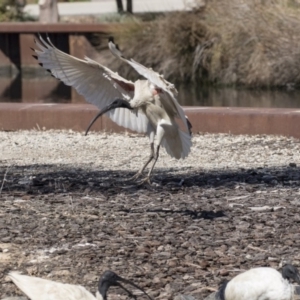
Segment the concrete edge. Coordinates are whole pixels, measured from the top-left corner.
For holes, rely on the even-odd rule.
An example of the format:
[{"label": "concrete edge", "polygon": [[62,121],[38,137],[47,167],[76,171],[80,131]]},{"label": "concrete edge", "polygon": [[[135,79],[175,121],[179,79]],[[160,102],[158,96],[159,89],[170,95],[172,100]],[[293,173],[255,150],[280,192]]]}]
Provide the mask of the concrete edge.
[{"label": "concrete edge", "polygon": [[[244,134],[254,135],[256,134],[279,135],[300,138],[300,109],[259,108],[214,107],[184,107],[185,112],[192,124],[194,133],[217,133]],[[36,129],[40,130],[59,129],[64,129],[84,132],[92,119],[99,110],[94,106],[89,104],[46,104],[24,103],[0,103],[0,130],[10,131]],[[93,125],[92,130],[98,131],[123,132],[127,130],[115,124],[108,118],[105,117],[100,119]]]}]

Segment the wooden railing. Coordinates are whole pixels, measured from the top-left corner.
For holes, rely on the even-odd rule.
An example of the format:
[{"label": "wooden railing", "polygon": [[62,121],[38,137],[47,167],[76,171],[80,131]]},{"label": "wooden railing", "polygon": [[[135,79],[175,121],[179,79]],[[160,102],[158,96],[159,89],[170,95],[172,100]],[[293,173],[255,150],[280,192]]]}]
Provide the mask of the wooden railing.
[{"label": "wooden railing", "polygon": [[109,33],[117,26],[113,24],[64,24],[60,23],[56,24],[43,24],[36,22],[30,23],[0,23],[0,73],[20,71],[23,67],[36,66],[36,62],[32,56],[32,51],[30,48],[34,47],[34,36],[38,33],[47,33],[60,49],[73,55],[82,57],[89,54],[93,49],[86,38],[86,35],[92,33]]},{"label": "wooden railing", "polygon": [[75,90],[65,86],[57,80],[50,82],[43,80],[32,88],[31,84],[26,84],[26,82],[31,82],[33,78],[37,78],[45,74],[44,69],[40,67],[36,60],[31,56],[34,54],[31,48],[35,47],[34,40],[35,36],[39,33],[45,37],[47,33],[53,42],[60,50],[80,58],[87,56],[93,58],[96,51],[89,41],[89,35],[97,33],[107,35],[111,33],[119,26],[115,24],[43,24],[36,22],[29,23],[0,23],[0,103],[5,94],[12,94],[13,101],[23,101],[27,102],[34,101],[39,101],[57,90],[63,89],[64,95],[68,95],[68,102],[76,103],[85,102],[81,96],[77,94]]}]

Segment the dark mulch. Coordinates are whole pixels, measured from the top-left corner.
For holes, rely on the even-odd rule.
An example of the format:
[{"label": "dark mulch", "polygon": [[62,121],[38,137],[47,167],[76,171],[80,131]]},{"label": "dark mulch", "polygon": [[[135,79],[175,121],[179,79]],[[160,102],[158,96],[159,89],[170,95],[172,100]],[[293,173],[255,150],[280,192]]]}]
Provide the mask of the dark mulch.
[{"label": "dark mulch", "polygon": [[[20,294],[5,276],[9,270],[16,269],[28,274],[65,282],[81,284],[95,293],[99,276],[105,269],[110,269],[140,285],[156,298],[171,299],[179,293],[191,294],[199,300],[210,293],[205,287],[217,288],[221,281],[232,277],[242,270],[257,266],[271,266],[277,268],[282,260],[287,260],[299,265],[300,226],[300,191],[299,187],[300,171],[296,166],[269,169],[233,170],[183,174],[177,173],[176,178],[162,171],[156,170],[156,178],[162,178],[158,185],[151,186],[147,185],[138,186],[132,182],[124,182],[134,173],[121,171],[104,172],[48,165],[11,167],[0,191],[0,278],[1,286],[0,293],[2,297]],[[0,188],[7,168],[2,166],[0,170]],[[111,293],[123,292],[114,288]],[[183,185],[177,184],[184,177]]]}]

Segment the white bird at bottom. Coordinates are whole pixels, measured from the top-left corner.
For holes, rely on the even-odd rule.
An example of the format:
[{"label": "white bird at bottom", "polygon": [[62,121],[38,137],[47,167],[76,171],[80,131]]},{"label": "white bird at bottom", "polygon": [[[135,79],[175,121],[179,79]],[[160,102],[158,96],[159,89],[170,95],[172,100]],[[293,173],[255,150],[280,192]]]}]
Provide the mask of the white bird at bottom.
[{"label": "white bird at bottom", "polygon": [[229,281],[224,283],[216,294],[215,299],[218,300],[293,300],[295,296],[295,287],[288,281],[293,280],[300,284],[300,276],[296,267],[287,263],[282,269],[282,273],[281,273],[274,269],[269,267],[264,267],[254,268],[238,275]]},{"label": "white bird at bottom", "polygon": [[107,300],[107,292],[111,286],[118,286],[125,290],[131,298],[137,298],[133,294],[124,287],[120,282],[123,282],[131,285],[140,290],[151,300],[153,299],[140,287],[130,281],[119,276],[115,273],[111,271],[105,271],[99,281],[98,290],[94,296],[82,286],[78,285],[66,284],[36,277],[24,275],[22,275],[16,272],[11,272],[7,275],[21,291],[31,300]]}]

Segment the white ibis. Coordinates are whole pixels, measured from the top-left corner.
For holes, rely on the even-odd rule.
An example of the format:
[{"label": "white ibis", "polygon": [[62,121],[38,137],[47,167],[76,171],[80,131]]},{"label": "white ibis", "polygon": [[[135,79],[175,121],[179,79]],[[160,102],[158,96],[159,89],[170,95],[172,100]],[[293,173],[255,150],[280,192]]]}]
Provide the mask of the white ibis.
[{"label": "white ibis", "polygon": [[64,284],[65,283],[56,282],[36,277],[22,275],[16,272],[11,272],[8,276],[14,283],[29,299],[34,300],[107,300],[107,292],[110,286],[118,286],[124,289],[128,294],[131,298],[137,298],[133,294],[124,287],[120,282],[125,282],[123,283],[129,284],[142,291],[148,298],[152,300],[152,298],[142,289],[135,284],[130,281],[119,276],[115,273],[111,271],[105,271],[99,281],[98,290],[95,297],[82,286],[78,285]]},{"label": "white ibis", "polygon": [[293,280],[300,284],[300,276],[296,267],[292,265],[288,264],[282,267],[282,273],[272,268],[266,267],[254,268],[238,275],[229,281],[224,283],[220,288],[215,297],[216,300],[294,300],[295,288],[289,281]]},{"label": "white ibis", "polygon": [[[177,91],[173,84],[164,79],[162,75],[132,60],[125,59],[111,37],[109,41],[109,47],[113,55],[132,66],[140,74],[147,80],[138,80],[134,82],[127,80],[111,70],[87,57],[83,60],[76,58],[61,51],[54,46],[48,36],[46,41],[40,36],[35,42],[38,49],[33,49],[36,53],[35,57],[44,68],[67,85],[74,87],[78,93],[84,96],[87,101],[97,106],[101,110],[87,129],[86,134],[95,120],[105,113],[115,122],[119,125],[134,131],[148,134],[150,141],[150,157],[132,179],[136,179],[140,177],[147,166],[153,160],[148,174],[142,182],[150,181],[151,174],[159,155],[160,146],[164,147],[168,154],[176,159],[185,158],[189,155],[191,148],[191,125],[177,101]],[[157,138],[155,151],[154,143],[155,135]]]}]

